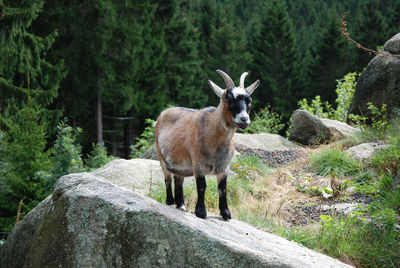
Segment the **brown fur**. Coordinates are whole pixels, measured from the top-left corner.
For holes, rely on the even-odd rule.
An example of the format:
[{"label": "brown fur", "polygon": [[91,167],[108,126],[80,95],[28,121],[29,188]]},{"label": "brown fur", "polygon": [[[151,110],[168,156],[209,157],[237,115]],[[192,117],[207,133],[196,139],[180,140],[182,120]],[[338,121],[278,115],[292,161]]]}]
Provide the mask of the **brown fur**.
[{"label": "brown fur", "polygon": [[[156,145],[157,152],[165,175],[172,173],[184,176],[201,175],[224,173],[233,155],[234,150],[232,138],[236,128],[232,120],[232,116],[225,102],[221,101],[218,107],[213,112],[209,107],[195,112],[185,110],[181,108],[171,108],[162,112],[158,119],[155,127]],[[225,156],[220,155],[225,153]]]}]

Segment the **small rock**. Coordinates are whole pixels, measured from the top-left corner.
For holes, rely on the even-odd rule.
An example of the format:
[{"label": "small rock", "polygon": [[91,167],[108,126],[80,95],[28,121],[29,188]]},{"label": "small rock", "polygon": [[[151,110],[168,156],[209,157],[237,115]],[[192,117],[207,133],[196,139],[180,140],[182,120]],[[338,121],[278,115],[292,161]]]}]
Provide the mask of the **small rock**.
[{"label": "small rock", "polygon": [[355,208],[360,204],[356,203],[335,203],[337,204],[327,205],[322,205],[321,208],[322,211],[335,211],[342,214],[347,215],[351,212],[355,210]]},{"label": "small rock", "polygon": [[383,144],[377,143],[364,143],[356,146],[352,147],[347,150],[347,153],[349,153],[357,160],[367,160],[373,157],[377,150],[387,147],[388,146]]},{"label": "small rock", "polygon": [[400,167],[397,172],[397,174],[395,178],[394,179],[392,184],[393,188],[398,187],[396,186],[400,185]]},{"label": "small rock", "polygon": [[348,194],[351,194],[356,191],[357,188],[355,186],[351,186],[347,188],[346,191]]}]

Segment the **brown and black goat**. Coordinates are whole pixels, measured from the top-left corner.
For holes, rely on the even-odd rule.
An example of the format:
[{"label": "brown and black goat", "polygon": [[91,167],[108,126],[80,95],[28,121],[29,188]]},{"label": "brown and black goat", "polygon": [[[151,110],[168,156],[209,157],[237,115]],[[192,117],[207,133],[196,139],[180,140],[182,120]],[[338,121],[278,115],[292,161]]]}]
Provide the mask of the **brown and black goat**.
[{"label": "brown and black goat", "polygon": [[[186,210],[183,191],[183,182],[185,177],[193,175],[196,179],[198,198],[195,210],[196,217],[205,218],[207,214],[204,202],[206,183],[205,175],[216,174],[218,182],[219,202],[220,215],[226,220],[231,218],[230,212],[227,205],[226,192],[227,175],[229,163],[234,153],[234,148],[232,138],[237,128],[246,129],[250,123],[249,114],[251,103],[251,94],[259,86],[259,79],[245,89],[244,80],[247,74],[243,73],[240,78],[240,86],[236,87],[230,77],[221,70],[217,70],[224,80],[227,86],[225,90],[209,80],[208,83],[220,100],[218,107],[209,107],[199,110],[177,107],[164,110],[157,119],[155,127],[155,139],[157,152],[165,178],[166,190],[166,202],[169,206],[175,203],[178,209]],[[173,174],[174,178],[175,198],[173,197],[171,183]]]}]

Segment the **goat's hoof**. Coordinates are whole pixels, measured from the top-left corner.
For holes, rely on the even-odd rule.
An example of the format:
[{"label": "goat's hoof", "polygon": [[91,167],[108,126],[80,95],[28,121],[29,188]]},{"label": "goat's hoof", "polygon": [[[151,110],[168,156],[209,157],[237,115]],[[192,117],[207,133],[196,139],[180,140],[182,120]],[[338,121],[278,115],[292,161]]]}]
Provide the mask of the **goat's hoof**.
[{"label": "goat's hoof", "polygon": [[186,206],[183,204],[179,206],[177,204],[177,207],[178,209],[183,211],[186,212]]},{"label": "goat's hoof", "polygon": [[207,216],[206,208],[204,207],[200,207],[196,206],[195,211],[195,215],[200,218],[205,219]]},{"label": "goat's hoof", "polygon": [[229,209],[227,208],[222,210],[221,209],[220,213],[223,219],[226,220],[231,219],[231,215]]},{"label": "goat's hoof", "polygon": [[167,199],[166,202],[167,205],[173,205],[175,203],[174,198],[169,198],[171,199]]}]

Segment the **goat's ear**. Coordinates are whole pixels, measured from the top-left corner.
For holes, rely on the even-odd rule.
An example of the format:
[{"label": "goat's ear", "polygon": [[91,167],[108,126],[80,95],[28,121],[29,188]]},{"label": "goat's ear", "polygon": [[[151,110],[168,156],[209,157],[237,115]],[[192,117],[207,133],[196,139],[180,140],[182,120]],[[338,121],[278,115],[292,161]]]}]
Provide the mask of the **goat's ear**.
[{"label": "goat's ear", "polygon": [[245,89],[248,94],[252,94],[255,89],[259,86],[260,82],[260,80],[258,80],[256,81]]},{"label": "goat's ear", "polygon": [[213,90],[217,96],[221,98],[224,92],[224,90],[222,89],[210,80],[208,80],[208,84]]}]

